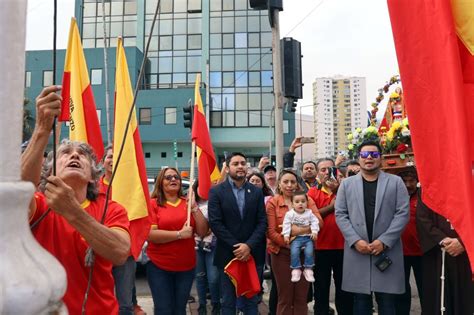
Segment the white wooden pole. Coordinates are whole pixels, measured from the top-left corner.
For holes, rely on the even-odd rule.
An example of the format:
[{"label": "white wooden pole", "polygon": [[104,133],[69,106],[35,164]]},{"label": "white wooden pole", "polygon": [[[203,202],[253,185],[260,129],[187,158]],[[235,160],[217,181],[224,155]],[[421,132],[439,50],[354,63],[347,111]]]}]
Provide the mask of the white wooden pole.
[{"label": "white wooden pole", "polygon": [[446,250],[443,248],[441,249],[442,253],[442,259],[441,278],[440,276],[441,282],[441,297],[440,295],[441,300],[441,304],[440,312],[441,310],[441,315],[444,315],[446,309],[444,303],[445,297],[444,299],[445,291],[445,264]]},{"label": "white wooden pole", "polygon": [[66,288],[66,274],[61,265],[46,251],[36,242],[31,233],[28,222],[28,206],[35,189],[32,183],[20,181],[20,146],[22,138],[22,124],[25,70],[25,48],[27,0],[7,0],[0,2],[0,41],[5,49],[0,49],[0,71],[3,79],[0,85],[0,241],[0,314],[33,314],[68,313],[60,302]]},{"label": "white wooden pole", "polygon": [[[193,188],[192,187],[194,183],[195,177],[194,171],[195,167],[195,158],[196,146],[195,141],[192,141],[191,159],[190,174],[190,186],[189,188],[190,192]],[[188,204],[187,213],[187,217],[186,226],[190,226],[191,205],[192,201],[193,200],[189,200]],[[189,191],[188,194],[189,196]]]}]

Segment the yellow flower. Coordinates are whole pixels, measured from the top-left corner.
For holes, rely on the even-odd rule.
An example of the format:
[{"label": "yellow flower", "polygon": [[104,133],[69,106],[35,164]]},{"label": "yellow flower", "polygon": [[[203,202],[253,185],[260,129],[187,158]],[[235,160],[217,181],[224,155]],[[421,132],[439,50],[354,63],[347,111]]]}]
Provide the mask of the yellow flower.
[{"label": "yellow flower", "polygon": [[359,127],[360,128],[356,128],[356,131],[359,133],[363,132],[361,131],[363,130]]},{"label": "yellow flower", "polygon": [[395,130],[394,131],[402,128],[402,126],[401,122],[397,120],[398,121],[393,122],[393,125],[392,123],[391,129]]},{"label": "yellow flower", "polygon": [[403,126],[408,127],[409,125],[408,119],[406,116],[402,121]]},{"label": "yellow flower", "polygon": [[393,140],[394,133],[392,129],[390,129],[386,134],[386,135],[387,140],[391,140],[389,141]]},{"label": "yellow flower", "polygon": [[349,141],[353,139],[353,134],[351,133],[350,132],[347,136],[347,138]]},{"label": "yellow flower", "polygon": [[377,133],[377,129],[373,126],[369,126],[368,128],[367,126],[367,133]]},{"label": "yellow flower", "polygon": [[349,144],[348,146],[348,150],[352,151],[354,149],[354,145],[353,144]]}]

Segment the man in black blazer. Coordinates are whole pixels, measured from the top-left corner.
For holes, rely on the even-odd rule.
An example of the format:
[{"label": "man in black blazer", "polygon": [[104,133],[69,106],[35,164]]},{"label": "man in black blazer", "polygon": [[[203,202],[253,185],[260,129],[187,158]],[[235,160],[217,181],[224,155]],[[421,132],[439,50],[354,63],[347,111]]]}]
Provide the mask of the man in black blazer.
[{"label": "man in black blazer", "polygon": [[[226,159],[226,172],[228,177],[225,181],[211,189],[208,202],[209,224],[217,239],[214,261],[214,265],[219,269],[221,277],[222,315],[236,315],[236,291],[230,279],[224,272],[225,266],[234,258],[246,262],[252,254],[255,261],[258,275],[262,276],[265,259],[265,252],[267,221],[262,190],[246,181],[247,163],[245,155],[241,153],[232,153]],[[243,306],[245,314],[258,314],[257,304],[258,296],[249,299],[242,297]]]}]

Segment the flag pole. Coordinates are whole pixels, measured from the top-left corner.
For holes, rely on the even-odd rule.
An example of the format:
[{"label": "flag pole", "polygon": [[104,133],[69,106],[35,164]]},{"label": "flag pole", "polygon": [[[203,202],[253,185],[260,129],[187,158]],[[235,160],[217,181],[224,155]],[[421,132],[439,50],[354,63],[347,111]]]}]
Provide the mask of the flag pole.
[{"label": "flag pole", "polygon": [[445,286],[445,262],[446,250],[443,248],[441,249],[442,253],[442,260],[441,275],[440,279],[441,279],[441,304],[440,312],[441,310],[441,315],[444,315],[446,309],[444,304]]},{"label": "flag pole", "polygon": [[[190,184],[191,186],[190,188],[191,190],[194,182],[195,175],[194,173],[195,163],[195,157],[196,145],[194,139],[192,142],[191,153],[191,157],[190,176]],[[193,201],[189,200],[187,206],[187,217],[186,226],[190,226],[190,219],[192,202]]]},{"label": "flag pole", "polygon": [[[54,14],[53,17],[53,77],[52,84],[56,86],[56,54],[57,50],[56,46],[57,42],[57,0],[54,0],[53,7]],[[57,115],[54,118],[52,129],[53,137],[53,175],[56,175],[56,156],[57,144],[59,141],[59,135],[57,131]],[[60,123],[59,126],[60,129]]]},{"label": "flag pole", "polygon": [[108,56],[107,47],[108,49],[107,40],[106,24],[105,17],[105,0],[102,0],[102,15],[103,35],[104,45],[103,49],[104,53],[104,66],[105,100],[106,115],[107,131],[107,144],[110,145],[111,143],[111,132],[110,123],[109,96],[109,92],[108,69]]}]

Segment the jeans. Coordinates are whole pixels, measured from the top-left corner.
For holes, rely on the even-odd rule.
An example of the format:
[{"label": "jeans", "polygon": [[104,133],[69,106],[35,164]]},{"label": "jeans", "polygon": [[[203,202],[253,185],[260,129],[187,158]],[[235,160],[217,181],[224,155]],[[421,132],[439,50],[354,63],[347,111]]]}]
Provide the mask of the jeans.
[{"label": "jeans", "polygon": [[147,277],[154,304],[154,315],[185,315],[187,302],[195,275],[195,269],[180,272],[166,271],[157,267],[153,262],[149,261],[147,264]]},{"label": "jeans", "polygon": [[290,245],[291,257],[291,261],[290,265],[291,269],[301,268],[301,260],[300,258],[301,254],[301,250],[304,246],[304,262],[303,264],[304,268],[312,268],[314,265],[314,254],[313,241],[310,236],[296,236],[296,238],[292,241]]},{"label": "jeans", "polygon": [[[395,315],[395,301],[396,295],[387,293],[374,292],[378,306],[378,315]],[[358,293],[354,293],[354,315],[372,315],[372,295]]]},{"label": "jeans", "polygon": [[[229,277],[225,274],[223,269],[219,270],[220,275],[221,293],[222,297],[221,310],[221,315],[236,315],[236,300],[237,300],[235,288]],[[260,299],[258,294],[249,299],[244,297],[239,297],[239,303],[245,315],[258,315],[258,302]],[[256,267],[258,275],[261,283],[263,272],[263,265],[257,265]]]},{"label": "jeans", "polygon": [[200,305],[206,305],[206,293],[208,286],[211,297],[211,303],[214,304],[220,303],[220,291],[219,272],[217,268],[213,264],[215,249],[213,248],[211,252],[204,251],[201,246],[196,252],[197,256],[196,275],[196,287],[198,295]]},{"label": "jeans", "polygon": [[134,306],[132,301],[133,289],[135,286],[135,279],[136,263],[133,257],[134,256],[130,256],[123,265],[113,267],[112,272],[115,282],[115,287],[116,295],[119,306],[119,315],[133,315],[133,310]]}]

